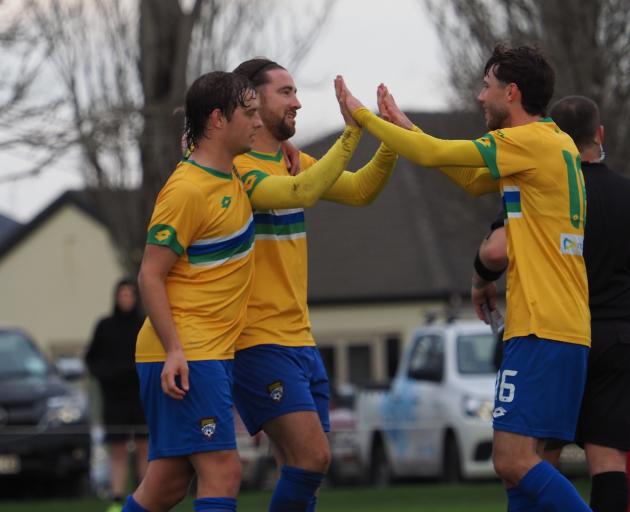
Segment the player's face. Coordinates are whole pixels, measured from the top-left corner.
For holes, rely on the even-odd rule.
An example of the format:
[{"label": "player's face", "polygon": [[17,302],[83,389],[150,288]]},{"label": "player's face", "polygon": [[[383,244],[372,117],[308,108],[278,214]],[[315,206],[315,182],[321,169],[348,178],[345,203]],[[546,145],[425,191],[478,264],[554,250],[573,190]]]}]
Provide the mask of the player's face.
[{"label": "player's face", "polygon": [[483,109],[486,124],[489,130],[494,130],[509,126],[509,111],[507,107],[507,90],[510,86],[499,81],[496,77],[492,67],[484,78],[482,89],[477,98]]},{"label": "player's face", "polygon": [[128,285],[123,285],[118,288],[116,299],[118,308],[125,313],[129,312],[135,308],[136,302],[136,295],[135,291],[133,287]]},{"label": "player's face", "polygon": [[277,140],[282,141],[291,137],[295,134],[297,110],[301,108],[301,104],[297,97],[297,90],[292,77],[286,70],[280,69],[275,69],[267,72],[268,82],[258,88],[261,99],[261,106],[260,115],[266,128]]},{"label": "player's face", "polygon": [[245,106],[237,106],[227,124],[229,131],[229,138],[235,154],[241,154],[251,150],[256,133],[263,125],[259,112],[259,101],[253,90],[249,95],[245,97]]}]

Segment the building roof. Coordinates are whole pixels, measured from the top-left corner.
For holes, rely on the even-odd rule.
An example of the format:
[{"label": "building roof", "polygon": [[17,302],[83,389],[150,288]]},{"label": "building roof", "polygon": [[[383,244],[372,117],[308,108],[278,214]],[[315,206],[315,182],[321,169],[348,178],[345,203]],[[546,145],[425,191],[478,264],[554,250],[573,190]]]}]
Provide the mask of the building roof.
[{"label": "building roof", "polygon": [[15,231],[20,228],[21,224],[7,216],[0,214],[0,245],[7,238]]},{"label": "building roof", "polygon": [[[442,299],[457,295],[468,298],[474,257],[481,241],[501,206],[498,193],[476,199],[458,188],[436,170],[424,169],[400,157],[390,182],[373,204],[367,207],[355,208],[322,201],[306,213],[309,242],[309,300],[311,304],[345,302],[374,302],[388,300]],[[443,138],[473,139],[487,131],[479,113],[424,113],[410,115],[411,120],[428,133]],[[349,167],[355,170],[369,160],[378,146],[378,141],[365,133]],[[303,148],[305,152],[320,157],[331,146],[338,134],[333,134]]]},{"label": "building roof", "polygon": [[75,191],[66,191],[46,207],[27,224],[21,224],[14,230],[9,233],[6,237],[0,238],[0,260],[12,249],[16,247],[32,233],[63,207],[69,204],[73,204],[90,216],[102,223],[95,210],[91,205],[85,192]]}]

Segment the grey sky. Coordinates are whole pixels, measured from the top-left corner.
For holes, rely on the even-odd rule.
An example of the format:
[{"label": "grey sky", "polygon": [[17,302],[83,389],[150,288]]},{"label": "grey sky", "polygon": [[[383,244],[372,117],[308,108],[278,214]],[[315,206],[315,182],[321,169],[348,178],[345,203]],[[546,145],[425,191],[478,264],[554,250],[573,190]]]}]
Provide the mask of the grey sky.
[{"label": "grey sky", "polygon": [[[337,73],[343,74],[353,93],[371,108],[375,108],[375,87],[382,81],[387,84],[401,107],[411,110],[435,111],[446,108],[448,87],[435,30],[417,0],[338,0],[334,10],[318,41],[295,77],[303,107],[298,116],[296,143],[301,145],[340,128],[342,122],[334,95],[332,80]],[[82,182],[78,173],[74,169],[77,159],[69,159],[37,177],[0,184],[0,212],[22,222],[26,222],[68,188],[81,188]],[[18,159],[0,155],[0,178],[17,168],[23,168],[28,154]]]}]

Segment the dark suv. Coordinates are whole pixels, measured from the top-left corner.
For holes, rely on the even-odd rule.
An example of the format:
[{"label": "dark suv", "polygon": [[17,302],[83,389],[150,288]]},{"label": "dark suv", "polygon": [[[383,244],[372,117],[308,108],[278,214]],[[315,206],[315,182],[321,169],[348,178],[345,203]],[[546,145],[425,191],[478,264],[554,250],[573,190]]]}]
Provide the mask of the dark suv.
[{"label": "dark suv", "polygon": [[87,401],[85,393],[72,387],[25,333],[17,329],[0,327],[0,483],[9,484],[23,476],[46,481],[51,489],[63,489],[72,493],[82,490],[88,481],[90,454],[90,439]]}]

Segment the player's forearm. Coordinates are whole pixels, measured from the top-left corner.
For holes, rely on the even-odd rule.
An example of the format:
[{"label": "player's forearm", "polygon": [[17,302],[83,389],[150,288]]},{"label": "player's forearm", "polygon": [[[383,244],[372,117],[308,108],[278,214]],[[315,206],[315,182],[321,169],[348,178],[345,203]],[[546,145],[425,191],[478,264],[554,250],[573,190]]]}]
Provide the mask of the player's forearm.
[{"label": "player's forearm", "polygon": [[305,172],[295,176],[269,176],[256,185],[250,196],[252,206],[257,209],[309,207],[315,204],[324,193],[338,178],[343,171],[347,167],[360,139],[361,129],[356,127],[347,126],[342,134],[336,142],[322,158]]},{"label": "player's forearm", "polygon": [[322,198],[351,206],[361,206],[371,204],[388,182],[397,160],[397,154],[390,150],[385,144],[381,144],[378,150],[373,157],[366,165],[354,172],[343,172],[338,179],[326,192]]},{"label": "player's forearm", "polygon": [[486,166],[484,160],[471,140],[444,140],[433,137],[420,131],[401,128],[378,117],[365,108],[359,108],[352,113],[357,122],[375,136],[385,143],[395,152],[420,165],[427,167],[442,167],[453,166],[477,168]]},{"label": "player's forearm", "polygon": [[140,294],[144,306],[148,316],[164,348],[166,353],[182,349],[175,326],[173,319],[164,279],[162,276],[154,274],[141,268],[138,278],[138,282]]},{"label": "player's forearm", "polygon": [[473,169],[458,167],[440,167],[439,171],[449,178],[451,181],[471,195],[476,197],[490,193],[499,191],[499,182],[491,177],[488,168],[481,168]]}]

